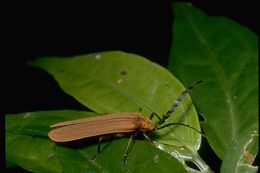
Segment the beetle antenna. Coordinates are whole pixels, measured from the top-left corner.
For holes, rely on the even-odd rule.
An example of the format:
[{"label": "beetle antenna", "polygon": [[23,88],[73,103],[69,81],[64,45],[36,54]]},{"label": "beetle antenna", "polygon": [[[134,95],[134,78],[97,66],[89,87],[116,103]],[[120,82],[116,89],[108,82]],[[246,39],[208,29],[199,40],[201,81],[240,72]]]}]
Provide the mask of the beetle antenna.
[{"label": "beetle antenna", "polygon": [[194,89],[197,84],[202,83],[202,80],[198,80],[200,81],[196,81],[194,82],[184,90],[174,102],[172,106],[167,112],[166,114],[162,115],[162,116],[161,120],[157,123],[159,125],[164,123],[176,109],[176,108],[179,104],[184,98],[186,95],[187,94],[193,89]]},{"label": "beetle antenna", "polygon": [[171,123],[167,124],[157,128],[156,130],[162,129],[169,126],[175,125],[179,125],[183,126],[188,127],[194,130],[200,134],[205,138],[207,139],[207,136],[197,129],[187,124],[179,123]]}]

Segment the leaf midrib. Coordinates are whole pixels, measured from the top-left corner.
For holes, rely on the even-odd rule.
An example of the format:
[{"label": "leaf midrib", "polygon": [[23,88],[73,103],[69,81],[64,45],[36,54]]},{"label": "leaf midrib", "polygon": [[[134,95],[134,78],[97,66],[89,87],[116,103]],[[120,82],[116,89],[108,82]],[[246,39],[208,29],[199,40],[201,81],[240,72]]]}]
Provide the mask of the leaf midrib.
[{"label": "leaf midrib", "polygon": [[[131,100],[138,105],[143,105],[147,109],[152,112],[154,112],[151,107],[146,104],[140,99],[134,95],[133,94],[129,94],[129,92],[127,92],[124,90],[111,84],[111,82],[108,82],[104,80],[98,79],[100,78],[95,78],[88,75],[85,76],[90,80],[94,81],[93,83],[98,83],[103,86],[106,86],[103,88],[109,88],[109,89],[114,91],[127,98],[130,100]],[[81,83],[80,83],[78,88],[81,88],[79,87],[86,85],[84,84],[89,83],[89,81],[81,81],[83,82]],[[95,109],[94,111],[96,111]],[[90,82],[91,83],[93,82]]]},{"label": "leaf midrib", "polygon": [[[199,42],[203,45],[205,49],[204,49],[209,56],[207,56],[207,57],[217,76],[220,82],[219,82],[224,94],[225,94],[227,106],[228,106],[230,120],[231,122],[231,134],[233,139],[236,135],[236,129],[235,124],[237,124],[235,118],[235,111],[234,106],[232,102],[232,98],[230,93],[229,91],[229,87],[227,87],[227,84],[225,76],[222,69],[221,68],[216,59],[216,55],[213,52],[208,45],[208,43],[206,37],[200,31],[196,24],[195,25],[193,20],[192,20],[190,15],[182,8],[183,13],[190,25],[193,31],[198,38]],[[222,142],[224,146],[228,147],[226,142]]]}]

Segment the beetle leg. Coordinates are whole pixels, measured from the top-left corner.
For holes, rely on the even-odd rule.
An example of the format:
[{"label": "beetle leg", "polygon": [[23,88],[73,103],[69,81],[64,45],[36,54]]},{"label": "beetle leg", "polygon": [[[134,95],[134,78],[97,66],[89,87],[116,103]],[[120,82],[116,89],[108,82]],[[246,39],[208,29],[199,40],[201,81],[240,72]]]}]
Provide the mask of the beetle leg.
[{"label": "beetle leg", "polygon": [[100,145],[101,146],[102,137],[103,136],[99,137],[98,146],[97,152],[100,153],[101,153],[100,147],[101,149]]},{"label": "beetle leg", "polygon": [[124,164],[127,164],[127,157],[133,143],[133,140],[134,134],[132,134],[129,139],[128,142],[124,155]]},{"label": "beetle leg", "polygon": [[151,121],[152,119],[155,115],[160,122],[161,120],[161,118],[154,112],[152,113],[151,114],[149,118]]},{"label": "beetle leg", "polygon": [[91,160],[95,160],[98,154],[102,153],[101,152],[100,147],[101,149],[100,145],[101,147],[102,138],[103,140],[102,135],[100,138],[99,136],[98,144],[97,153],[94,155],[93,156],[91,159]]},{"label": "beetle leg", "polygon": [[153,143],[153,140],[145,133],[143,133],[143,135],[147,140],[148,142]]}]

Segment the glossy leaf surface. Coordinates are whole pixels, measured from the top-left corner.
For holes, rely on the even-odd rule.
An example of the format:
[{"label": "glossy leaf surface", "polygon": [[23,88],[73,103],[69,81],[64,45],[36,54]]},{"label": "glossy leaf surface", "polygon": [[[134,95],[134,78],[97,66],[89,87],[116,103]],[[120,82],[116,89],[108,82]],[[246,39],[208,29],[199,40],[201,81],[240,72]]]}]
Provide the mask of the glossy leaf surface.
[{"label": "glossy leaf surface", "polygon": [[224,17],[211,17],[200,11],[189,4],[183,3],[175,3],[173,9],[175,16],[173,35],[173,41],[169,68],[180,80],[186,84],[194,80],[203,80],[205,84],[191,94],[196,106],[205,118],[205,122],[202,125],[211,146],[218,156],[223,159],[226,153],[239,135],[258,121],[258,57],[258,41],[257,36],[248,29],[231,20]]},{"label": "glossy leaf surface", "polygon": [[[143,116],[149,116],[153,111],[159,115],[166,113],[176,99],[185,88],[182,85],[168,70],[140,56],[117,51],[97,53],[92,54],[65,58],[51,57],[40,58],[33,62],[31,64],[47,71],[54,76],[63,90],[75,98],[84,105],[96,112],[100,113],[131,112],[137,112],[141,109]],[[155,132],[154,139],[158,142],[171,145],[181,152],[183,147],[188,149],[190,153],[195,153],[200,146],[201,138],[200,134],[189,128],[181,126],[171,126]],[[167,123],[172,122],[176,122],[185,123],[199,130],[200,128],[196,112],[188,95],[180,104],[173,116],[168,119]],[[157,122],[156,117],[152,121]]]},{"label": "glossy leaf surface", "polygon": [[181,164],[177,160],[161,150],[157,149],[147,142],[143,140],[139,140],[135,141],[134,145],[129,154],[127,166],[123,164],[123,155],[129,138],[117,138],[113,140],[109,140],[102,143],[101,148],[101,154],[98,155],[95,160],[92,159],[97,151],[97,139],[75,142],[77,143],[58,144],[50,140],[47,136],[48,131],[50,130],[49,126],[55,122],[64,121],[72,118],[70,117],[80,118],[94,115],[92,113],[81,111],[63,110],[59,111],[44,111],[22,113],[18,115],[6,115],[6,159],[17,165],[34,172],[161,172],[159,171],[168,172],[175,169],[178,172],[186,172]]}]

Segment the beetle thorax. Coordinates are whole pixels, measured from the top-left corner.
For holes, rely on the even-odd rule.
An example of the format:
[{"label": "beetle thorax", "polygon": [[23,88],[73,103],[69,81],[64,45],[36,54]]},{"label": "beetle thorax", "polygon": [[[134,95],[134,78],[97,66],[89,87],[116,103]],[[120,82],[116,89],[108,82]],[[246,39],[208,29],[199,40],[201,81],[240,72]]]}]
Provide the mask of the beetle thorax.
[{"label": "beetle thorax", "polygon": [[155,128],[155,126],[150,119],[143,117],[142,117],[140,122],[141,122],[140,126],[142,127],[140,127],[141,131],[146,132],[150,132],[154,130]]}]

